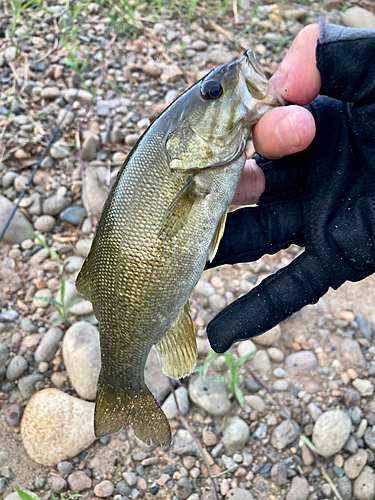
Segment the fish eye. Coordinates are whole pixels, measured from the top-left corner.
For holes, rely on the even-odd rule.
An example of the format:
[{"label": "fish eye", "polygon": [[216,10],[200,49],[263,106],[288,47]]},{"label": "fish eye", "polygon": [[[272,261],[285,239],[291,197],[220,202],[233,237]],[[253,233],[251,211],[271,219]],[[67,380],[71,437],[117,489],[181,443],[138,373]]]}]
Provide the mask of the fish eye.
[{"label": "fish eye", "polygon": [[209,100],[214,100],[220,98],[223,93],[223,88],[219,81],[215,80],[207,80],[209,81],[205,81],[201,87],[201,94],[204,99]]}]

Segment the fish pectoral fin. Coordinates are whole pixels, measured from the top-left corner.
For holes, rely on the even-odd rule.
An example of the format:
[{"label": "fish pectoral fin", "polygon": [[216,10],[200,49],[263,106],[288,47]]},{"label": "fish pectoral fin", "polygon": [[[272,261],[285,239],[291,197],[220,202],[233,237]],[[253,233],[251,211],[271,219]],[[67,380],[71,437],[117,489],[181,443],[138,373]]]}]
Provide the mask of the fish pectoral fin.
[{"label": "fish pectoral fin", "polygon": [[221,240],[224,233],[228,210],[226,209],[220,219],[212,239],[209,256],[209,261],[212,262],[216,254]]},{"label": "fish pectoral fin", "polygon": [[189,301],[179,315],[170,328],[160,341],[156,344],[156,348],[159,355],[164,374],[173,378],[181,378],[190,375],[195,368],[197,356],[197,346],[194,326],[190,314]]},{"label": "fish pectoral fin", "polygon": [[157,236],[166,240],[170,239],[174,236],[182,229],[196,200],[189,191],[193,181],[193,176],[179,192],[168,208],[162,222],[161,228]]},{"label": "fish pectoral fin", "polygon": [[157,446],[169,446],[171,441],[171,433],[169,423],[165,415],[144,382],[141,391],[135,391],[129,388],[119,391],[115,390],[107,384],[99,377],[94,417],[94,430],[97,438],[115,433],[127,425],[131,425],[137,438],[148,445],[153,444]]},{"label": "fish pectoral fin", "polygon": [[88,300],[92,301],[91,297],[90,282],[90,270],[91,272],[89,261],[89,257],[91,256],[88,256],[84,262],[82,267],[79,273],[75,284],[78,291],[79,292],[86,296]]}]

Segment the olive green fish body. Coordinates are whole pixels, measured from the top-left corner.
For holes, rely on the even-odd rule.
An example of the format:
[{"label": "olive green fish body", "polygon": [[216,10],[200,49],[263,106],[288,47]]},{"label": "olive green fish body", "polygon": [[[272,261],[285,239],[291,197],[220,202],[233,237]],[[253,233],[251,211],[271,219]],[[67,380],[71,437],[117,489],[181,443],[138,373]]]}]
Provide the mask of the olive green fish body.
[{"label": "olive green fish body", "polygon": [[[255,105],[250,109],[243,104],[240,90],[241,70],[238,65],[226,67],[221,80],[230,102],[214,108],[202,99],[202,81],[191,88],[176,101],[152,124],[129,155],[106,202],[89,255],[77,280],[77,288],[91,300],[99,323],[102,365],[99,379],[95,418],[95,431],[97,436],[109,434],[128,424],[132,425],[136,435],[144,442],[165,445],[170,443],[170,429],[166,418],[144,382],[144,368],[149,351],[155,344],[165,373],[178,378],[190,374],[196,363],[196,343],[188,303],[189,297],[200,276],[209,257],[214,255],[224,228],[227,208],[234,196],[245,161],[244,147],[251,127],[250,122]],[[263,99],[268,96],[269,87],[265,88]],[[262,104],[264,111],[270,107]],[[221,124],[224,119],[229,125]]]}]

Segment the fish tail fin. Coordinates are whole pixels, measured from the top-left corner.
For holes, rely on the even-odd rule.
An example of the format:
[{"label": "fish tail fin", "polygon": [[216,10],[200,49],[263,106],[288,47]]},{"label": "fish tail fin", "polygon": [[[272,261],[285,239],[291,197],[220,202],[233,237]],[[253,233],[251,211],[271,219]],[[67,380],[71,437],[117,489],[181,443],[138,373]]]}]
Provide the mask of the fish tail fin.
[{"label": "fish tail fin", "polygon": [[171,430],[167,419],[154,397],[144,382],[141,391],[135,391],[129,388],[124,390],[118,391],[103,382],[99,376],[97,395],[94,418],[94,427],[96,438],[113,433],[128,425],[132,425],[135,434],[140,440],[149,445],[153,444],[157,446],[166,446],[170,445],[171,439]]},{"label": "fish tail fin", "polygon": [[89,255],[84,262],[76,280],[76,287],[78,291],[84,295],[91,301],[90,277],[90,272]]}]

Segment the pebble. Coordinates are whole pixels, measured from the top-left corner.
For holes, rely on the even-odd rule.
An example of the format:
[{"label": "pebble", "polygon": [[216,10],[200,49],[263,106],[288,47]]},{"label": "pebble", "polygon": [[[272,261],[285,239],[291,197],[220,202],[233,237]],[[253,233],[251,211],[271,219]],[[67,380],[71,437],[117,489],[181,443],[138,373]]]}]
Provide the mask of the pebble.
[{"label": "pebble", "polygon": [[137,482],[137,475],[133,472],[124,472],[122,475],[123,478],[126,482],[128,486],[134,486]]},{"label": "pebble", "polygon": [[65,100],[66,101],[70,101],[75,96],[77,100],[83,104],[87,104],[91,102],[93,98],[93,95],[88,91],[81,89],[78,90],[74,88],[72,88],[65,90],[63,95]]},{"label": "pebble", "polygon": [[269,347],[267,350],[267,352],[271,360],[275,362],[281,362],[284,360],[284,356],[283,352],[279,349],[274,347]]},{"label": "pebble", "polygon": [[39,374],[32,374],[27,376],[20,379],[18,385],[19,391],[20,389],[21,394],[25,399],[29,399],[35,392],[36,390],[35,385],[39,382],[43,381],[44,379],[43,375]]},{"label": "pebble", "polygon": [[313,402],[308,404],[307,408],[314,422],[316,422],[318,419],[323,413],[323,412],[319,406],[315,403]]},{"label": "pebble", "polygon": [[77,226],[81,223],[83,218],[87,215],[86,209],[84,207],[80,206],[71,206],[63,210],[60,214],[60,219],[65,222],[68,222],[72,224]]},{"label": "pebble", "polygon": [[234,58],[231,52],[218,49],[217,50],[213,50],[209,55],[209,61],[218,66],[218,65],[227,64],[231,62]]},{"label": "pebble", "polygon": [[92,487],[92,480],[82,471],[77,471],[75,472],[74,472],[68,476],[68,480],[69,488],[75,493],[80,493]]},{"label": "pebble", "polygon": [[357,425],[360,423],[362,415],[362,410],[357,406],[349,408],[348,413],[353,423],[353,424]]},{"label": "pebble", "polygon": [[279,367],[278,367],[273,371],[273,375],[278,378],[283,378],[287,377],[288,374],[287,373],[283,368]]},{"label": "pebble", "polygon": [[373,427],[368,427],[364,435],[364,440],[368,447],[373,451],[375,451],[375,426],[371,426]]},{"label": "pebble", "polygon": [[176,454],[181,456],[190,455],[196,456],[198,452],[198,448],[192,436],[188,431],[184,429],[180,429],[175,436],[174,441],[173,449]]},{"label": "pebble", "polygon": [[84,300],[79,302],[70,308],[70,312],[73,314],[78,316],[89,315],[93,313],[93,307],[91,302],[87,300]]},{"label": "pebble", "polygon": [[222,441],[226,449],[230,453],[237,451],[241,451],[245,446],[249,438],[250,434],[248,425],[245,421],[238,417],[234,417],[228,420],[228,424],[225,429],[223,434]]},{"label": "pebble", "polygon": [[106,498],[112,495],[114,491],[114,484],[109,480],[103,480],[94,487],[94,493],[97,497],[102,498]]},{"label": "pebble", "polygon": [[319,417],[314,426],[312,440],[319,454],[325,457],[331,456],[339,452],[344,445],[348,438],[351,430],[351,421],[348,415],[342,411],[337,409],[333,410],[330,410],[324,413]]},{"label": "pebble", "polygon": [[309,488],[309,484],[305,477],[301,476],[295,476],[292,480],[290,489],[286,496],[286,500],[306,500],[309,496],[310,492]]},{"label": "pebble", "polygon": [[14,184],[15,180],[19,175],[18,173],[11,171],[9,171],[5,173],[5,174],[2,178],[2,186],[6,189],[10,187]]},{"label": "pebble", "polygon": [[74,467],[69,461],[65,461],[65,460],[58,463],[57,466],[58,471],[65,476],[69,475],[72,471],[73,471]]},{"label": "pebble", "polygon": [[353,487],[353,493],[356,500],[374,500],[375,496],[375,474],[373,469],[369,466],[365,466],[363,470],[359,476],[354,482]]},{"label": "pebble", "polygon": [[17,47],[13,45],[11,45],[5,49],[4,53],[6,61],[11,62],[15,60],[17,56]]},{"label": "pebble", "polygon": [[358,6],[354,6],[346,10],[341,16],[342,24],[347,27],[373,29],[375,28],[375,16],[369,11],[365,9]]},{"label": "pebble", "polygon": [[229,403],[226,387],[224,382],[219,382],[199,377],[195,377],[189,380],[189,395],[192,401],[211,415],[216,416],[222,416],[229,412],[231,404]]},{"label": "pebble", "polygon": [[197,40],[192,43],[192,48],[197,51],[206,51],[208,48],[208,43],[203,40]]},{"label": "pebble", "polygon": [[6,378],[10,381],[16,380],[18,378],[26,371],[28,367],[28,363],[25,358],[20,355],[16,355],[16,356],[12,358],[8,366],[6,373]]},{"label": "pebble", "polygon": [[363,397],[371,396],[374,392],[374,386],[369,380],[357,378],[357,379],[353,380],[352,384],[359,392]]},{"label": "pebble", "polygon": [[[69,147],[66,143],[57,141],[53,144],[50,149],[50,153],[49,153],[53,160],[62,160],[71,156],[71,153]],[[49,215],[53,215],[55,214],[51,214]]]},{"label": "pebble", "polygon": [[58,494],[62,493],[66,490],[68,485],[66,480],[63,478],[59,476],[55,475],[51,475],[48,479],[47,481],[49,486],[52,491],[53,492]]},{"label": "pebble", "polygon": [[282,462],[278,462],[273,465],[271,469],[271,478],[274,483],[278,486],[282,486],[286,484],[287,482],[287,468]]},{"label": "pebble", "polygon": [[276,426],[272,433],[271,438],[271,442],[272,446],[273,446],[279,450],[283,449],[296,440],[299,435],[299,431],[295,428],[299,426],[294,421],[294,426],[291,421],[287,420],[283,420],[278,426]]},{"label": "pebble", "polygon": [[[4,239],[11,243],[20,243],[26,239],[30,238],[30,233],[31,225],[21,211],[17,210],[6,232],[5,231]],[[5,223],[7,222],[8,218],[14,207],[13,203],[9,201],[6,197],[0,195],[0,228],[4,227]]]},{"label": "pebble", "polygon": [[7,421],[11,427],[17,427],[20,425],[21,417],[21,407],[18,405],[14,404],[5,409],[5,417]]},{"label": "pebble", "polygon": [[263,413],[266,407],[264,402],[261,397],[260,397],[256,395],[245,395],[245,400],[248,405],[253,409],[258,412]]},{"label": "pebble", "polygon": [[345,476],[338,478],[338,490],[342,498],[342,500],[351,500],[353,499],[352,495],[352,491],[353,489],[351,480]]},{"label": "pebble", "polygon": [[43,308],[43,309],[48,307],[49,303],[46,299],[47,297],[48,299],[52,298],[52,292],[50,289],[46,288],[45,289],[41,289],[36,292],[33,299],[34,305],[38,308]]},{"label": "pebble", "polygon": [[315,355],[312,351],[304,350],[306,351],[301,351],[293,353],[287,356],[286,361],[287,367],[297,370],[312,370],[316,368],[318,360]]},{"label": "pebble", "polygon": [[366,464],[368,456],[367,452],[361,448],[358,452],[347,460],[344,465],[344,469],[347,476],[351,479],[357,478]]},{"label": "pebble", "polygon": [[175,492],[177,497],[182,500],[186,500],[191,494],[193,489],[193,484],[188,478],[184,477],[181,477],[177,482],[175,488]]},{"label": "pebble", "polygon": [[267,436],[268,429],[268,425],[264,423],[260,423],[256,428],[252,436],[254,439],[261,440],[265,439]]},{"label": "pebble", "polygon": [[84,202],[84,205],[89,213],[96,217],[100,216],[103,207],[109,193],[109,187],[107,184],[107,168],[103,167],[92,167],[88,166],[85,170],[84,175],[82,198]]},{"label": "pebble", "polygon": [[43,362],[48,362],[52,361],[59,347],[60,342],[63,338],[64,334],[63,330],[57,327],[52,327],[46,332],[41,341],[35,352],[35,361],[38,363]]},{"label": "pebble", "polygon": [[72,384],[79,395],[83,398],[89,400],[95,400],[97,383],[101,364],[100,357],[99,330],[96,327],[85,321],[80,321],[73,324],[66,332],[63,341],[63,355],[65,366]]},{"label": "pebble", "polygon": [[50,215],[45,215],[38,217],[34,225],[36,230],[43,232],[50,232],[54,229],[56,222],[55,218]]},{"label": "pebble", "polygon": [[247,355],[251,353],[255,353],[257,350],[257,348],[255,344],[252,340],[246,340],[248,341],[243,341],[239,343],[237,347],[237,351],[240,357],[246,356]]},{"label": "pebble", "polygon": [[254,369],[263,373],[267,373],[267,372],[271,371],[271,363],[267,353],[265,350],[259,350],[255,353],[254,357],[251,360],[251,364]]},{"label": "pebble", "polygon": [[362,353],[356,341],[349,338],[340,339],[336,344],[337,352],[339,361],[343,365],[346,370],[352,368],[358,371],[362,370],[366,367],[366,363]]},{"label": "pebble", "polygon": [[283,379],[279,379],[274,382],[273,387],[276,391],[285,391],[287,390],[289,386],[289,382],[287,380]]},{"label": "pebble", "polygon": [[356,316],[356,318],[355,319],[361,332],[370,343],[372,343],[374,335],[374,331],[372,326],[368,319],[363,316]]},{"label": "pebble", "polygon": [[27,405],[22,419],[21,430],[22,440],[27,452],[33,460],[42,465],[55,465],[63,460],[77,455],[95,441],[93,421],[94,404],[68,395],[57,389],[43,389],[32,396]]},{"label": "pebble", "polygon": [[95,134],[89,133],[84,140],[82,146],[82,159],[85,161],[89,161],[93,160],[96,156],[97,150],[99,143],[99,139]]},{"label": "pebble", "polygon": [[[180,387],[175,390],[175,394],[179,407],[180,413],[185,416],[189,410],[189,401],[188,390],[184,387]],[[176,418],[177,414],[177,409],[173,393],[171,393],[165,401],[161,407],[163,411],[168,419],[172,419]]]},{"label": "pebble", "polygon": [[159,404],[162,404],[171,391],[170,384],[168,379],[163,373],[159,362],[157,353],[155,348],[152,348],[148,356],[145,368],[145,381],[147,386],[155,397]]},{"label": "pebble", "polygon": [[60,97],[61,95],[61,90],[57,87],[46,87],[42,90],[41,95],[41,97],[46,99],[49,100],[54,100]]},{"label": "pebble", "polygon": [[205,446],[214,446],[217,444],[218,440],[217,434],[212,430],[209,429],[205,427],[202,432],[202,439]]},{"label": "pebble", "polygon": [[216,293],[215,293],[209,296],[209,305],[212,310],[216,313],[220,312],[227,304],[226,300],[223,296]]},{"label": "pebble", "polygon": [[281,334],[281,330],[279,325],[276,326],[265,333],[261,335],[254,338],[254,339],[256,343],[266,347],[271,346],[279,339]]},{"label": "pebble", "polygon": [[228,491],[225,497],[226,500],[254,500],[254,498],[252,494],[248,490],[241,488],[233,488]]},{"label": "pebble", "polygon": [[0,379],[6,372],[6,364],[9,358],[9,351],[8,347],[4,344],[0,343]]},{"label": "pebble", "polygon": [[49,215],[53,216],[58,214],[63,210],[69,205],[69,200],[64,196],[58,195],[56,194],[44,200],[43,205],[42,203],[43,212],[45,215]]}]

